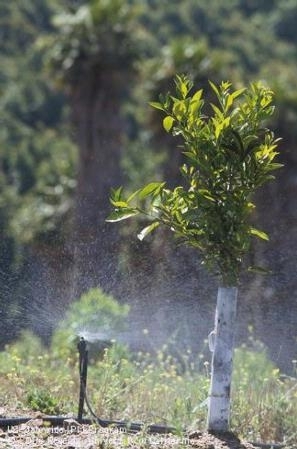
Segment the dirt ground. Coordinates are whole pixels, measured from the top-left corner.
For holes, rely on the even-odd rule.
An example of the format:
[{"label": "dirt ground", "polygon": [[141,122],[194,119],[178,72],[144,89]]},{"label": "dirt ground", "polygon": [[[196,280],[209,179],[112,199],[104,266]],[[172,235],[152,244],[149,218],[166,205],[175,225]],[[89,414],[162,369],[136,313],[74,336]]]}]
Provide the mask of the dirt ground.
[{"label": "dirt ground", "polygon": [[256,449],[252,444],[242,442],[234,435],[230,433],[226,434],[215,435],[205,432],[192,432],[191,434],[183,436],[169,435],[150,435],[143,433],[131,434],[121,430],[122,429],[101,428],[91,425],[81,425],[72,420],[66,420],[63,427],[49,427],[42,418],[34,418],[26,423],[4,429],[0,429],[0,449],[32,449],[36,448],[55,449],[77,449],[81,448],[88,449],[149,449],[153,448],[180,449],[190,449],[194,448],[205,449]]}]

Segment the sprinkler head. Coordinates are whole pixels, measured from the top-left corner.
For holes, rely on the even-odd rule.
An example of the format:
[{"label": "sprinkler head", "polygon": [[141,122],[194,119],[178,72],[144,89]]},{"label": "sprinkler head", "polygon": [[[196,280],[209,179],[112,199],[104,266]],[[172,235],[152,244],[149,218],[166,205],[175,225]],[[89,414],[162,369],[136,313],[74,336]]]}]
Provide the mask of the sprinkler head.
[{"label": "sprinkler head", "polygon": [[86,353],[87,349],[87,343],[85,339],[83,338],[85,337],[80,337],[79,341],[77,345],[77,348],[80,354],[82,355]]}]

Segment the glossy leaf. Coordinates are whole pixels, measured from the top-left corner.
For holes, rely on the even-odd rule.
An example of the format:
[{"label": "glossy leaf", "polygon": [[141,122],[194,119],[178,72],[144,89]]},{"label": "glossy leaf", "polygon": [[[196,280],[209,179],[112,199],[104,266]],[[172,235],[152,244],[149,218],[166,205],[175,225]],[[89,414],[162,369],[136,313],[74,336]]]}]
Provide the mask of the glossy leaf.
[{"label": "glossy leaf", "polygon": [[111,201],[110,199],[112,205],[117,208],[126,208],[128,207],[128,203],[124,201],[115,201],[111,199]]},{"label": "glossy leaf", "polygon": [[161,103],[157,102],[149,102],[149,105],[156,109],[158,109],[164,111],[165,111],[165,110]]},{"label": "glossy leaf", "polygon": [[117,222],[122,221],[131,217],[139,214],[138,210],[125,208],[127,209],[122,209],[116,210],[110,214],[106,220],[108,222]]},{"label": "glossy leaf", "polygon": [[255,228],[250,228],[250,234],[254,235],[260,238],[260,239],[268,241],[269,239],[268,235],[266,233]]},{"label": "glossy leaf", "polygon": [[248,271],[259,274],[264,275],[266,275],[271,274],[271,270],[269,270],[263,267],[254,265],[249,267],[248,266]]},{"label": "glossy leaf", "polygon": [[137,238],[141,241],[150,233],[157,228],[160,224],[158,221],[155,221],[143,229],[142,230],[137,236]]},{"label": "glossy leaf", "polygon": [[233,92],[232,96],[234,100],[235,99],[240,96],[245,92],[246,92],[246,88],[245,87],[240,89],[239,89],[234,92]]},{"label": "glossy leaf", "polygon": [[209,80],[209,83],[211,87],[215,93],[218,99],[219,97],[220,99],[220,93],[217,87],[213,82]]},{"label": "glossy leaf", "polygon": [[192,101],[200,101],[203,93],[203,89],[201,89],[197,91],[196,92],[192,97]]},{"label": "glossy leaf", "polygon": [[170,116],[166,116],[168,117],[165,117],[163,121],[163,125],[164,129],[168,132],[170,132],[170,131],[172,127],[174,122],[174,118]]},{"label": "glossy leaf", "polygon": [[164,183],[157,182],[154,182],[147,184],[145,187],[140,190],[139,191],[138,195],[139,199],[144,199],[148,196],[154,193],[161,188],[164,184]]},{"label": "glossy leaf", "polygon": [[123,188],[121,185],[118,189],[111,189],[111,198],[115,201],[119,201],[121,197],[121,195]]},{"label": "glossy leaf", "polygon": [[174,116],[175,116],[177,120],[181,120],[185,115],[187,110],[185,101],[178,101],[174,103],[173,110]]}]

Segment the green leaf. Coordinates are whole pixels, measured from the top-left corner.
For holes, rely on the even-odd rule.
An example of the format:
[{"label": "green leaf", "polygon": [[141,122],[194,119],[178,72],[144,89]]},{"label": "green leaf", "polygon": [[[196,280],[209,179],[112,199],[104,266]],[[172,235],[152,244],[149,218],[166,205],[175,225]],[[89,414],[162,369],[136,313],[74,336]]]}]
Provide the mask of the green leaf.
[{"label": "green leaf", "polygon": [[255,204],[251,202],[248,202],[247,204],[247,208],[250,210],[252,210],[256,208]]},{"label": "green leaf", "polygon": [[250,234],[254,235],[263,240],[264,240],[268,241],[269,239],[268,235],[266,233],[255,228],[250,228]]},{"label": "green leaf", "polygon": [[163,186],[164,186],[164,183],[157,182],[153,182],[146,185],[146,186],[139,191],[139,199],[143,199],[155,192]]},{"label": "green leaf", "polygon": [[197,100],[198,101],[193,101],[193,99],[190,103],[189,112],[189,120],[192,119],[194,119],[197,114],[197,111],[199,114],[202,104],[202,102]]},{"label": "green leaf", "polygon": [[185,82],[182,82],[180,85],[180,90],[183,97],[183,98],[187,98],[186,97],[188,93],[188,88]]},{"label": "green leaf", "polygon": [[119,201],[121,197],[121,195],[123,188],[121,185],[118,189],[111,189],[111,199],[114,201]]},{"label": "green leaf", "polygon": [[137,196],[141,190],[142,189],[139,189],[135,191],[128,197],[127,202],[128,203],[130,203],[131,202],[133,198]]},{"label": "green leaf", "polygon": [[149,102],[149,105],[156,109],[158,109],[164,111],[165,111],[165,110],[162,104],[158,102]]},{"label": "green leaf", "polygon": [[213,123],[215,127],[215,135],[216,139],[218,139],[220,135],[223,130],[224,129],[228,127],[230,123],[230,117],[226,117],[223,121],[218,121],[213,118]]},{"label": "green leaf", "polygon": [[242,140],[240,135],[237,130],[231,129],[231,132],[237,143],[240,149],[242,155],[244,152],[244,148]]},{"label": "green leaf", "polygon": [[214,202],[215,200],[209,191],[210,190],[204,189],[199,189],[198,192],[202,197],[211,201]]},{"label": "green leaf", "polygon": [[240,89],[239,89],[232,93],[233,100],[234,99],[235,99],[239,96],[246,91],[246,88],[242,88]]},{"label": "green leaf", "polygon": [[209,80],[209,83],[215,93],[218,98],[220,98],[220,93],[217,87],[213,82]]},{"label": "green leaf", "polygon": [[226,103],[226,110],[227,110],[232,106],[234,99],[235,98],[231,95],[233,94],[229,95],[228,95]]},{"label": "green leaf", "polygon": [[171,129],[173,125],[174,119],[174,118],[170,116],[166,116],[163,121],[163,125],[164,129],[168,132],[170,132]]},{"label": "green leaf", "polygon": [[203,91],[201,88],[200,90],[196,91],[197,92],[193,95],[192,100],[193,101],[200,101]]},{"label": "green leaf", "polygon": [[122,209],[116,210],[110,214],[106,220],[106,222],[118,222],[126,219],[139,214],[138,210],[134,209],[126,208],[127,209]]},{"label": "green leaf", "polygon": [[280,163],[270,163],[266,168],[267,171],[271,171],[282,168],[284,165]]},{"label": "green leaf", "polygon": [[185,115],[187,110],[186,103],[184,100],[179,100],[175,102],[173,106],[173,114],[176,116],[177,120],[181,120]]},{"label": "green leaf", "polygon": [[113,206],[117,208],[126,208],[128,207],[128,203],[124,201],[114,201],[112,198],[110,201]]},{"label": "green leaf", "polygon": [[141,241],[150,233],[159,226],[160,223],[156,221],[155,221],[148,226],[143,229],[137,236],[140,241]]},{"label": "green leaf", "polygon": [[210,103],[211,106],[217,116],[222,120],[224,119],[224,115],[222,111],[214,104],[212,103]]},{"label": "green leaf", "polygon": [[193,152],[189,151],[186,151],[182,153],[189,159],[189,160],[191,164],[195,167],[199,167],[199,162],[197,158]]},{"label": "green leaf", "polygon": [[271,270],[266,269],[266,268],[254,265],[249,267],[248,266],[248,271],[251,272],[252,272],[264,275],[271,274]]},{"label": "green leaf", "polygon": [[175,82],[177,90],[180,94],[182,98],[186,98],[187,95],[192,86],[192,84],[188,78],[186,76],[182,75],[181,76],[177,75],[175,77]]}]

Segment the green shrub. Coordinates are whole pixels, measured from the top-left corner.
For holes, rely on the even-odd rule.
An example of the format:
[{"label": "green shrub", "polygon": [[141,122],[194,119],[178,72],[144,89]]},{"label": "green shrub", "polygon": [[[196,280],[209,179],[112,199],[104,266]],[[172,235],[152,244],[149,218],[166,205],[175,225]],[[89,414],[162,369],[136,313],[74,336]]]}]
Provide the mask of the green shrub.
[{"label": "green shrub", "polygon": [[60,358],[70,358],[77,340],[79,336],[83,336],[90,342],[95,341],[99,350],[109,345],[110,341],[115,339],[116,336],[125,329],[125,320],[129,311],[129,306],[119,304],[115,298],[105,293],[100,288],[94,288],[82,295],[80,299],[72,303],[69,308],[64,319],[59,324],[52,337],[52,341],[51,348],[54,355]]}]

